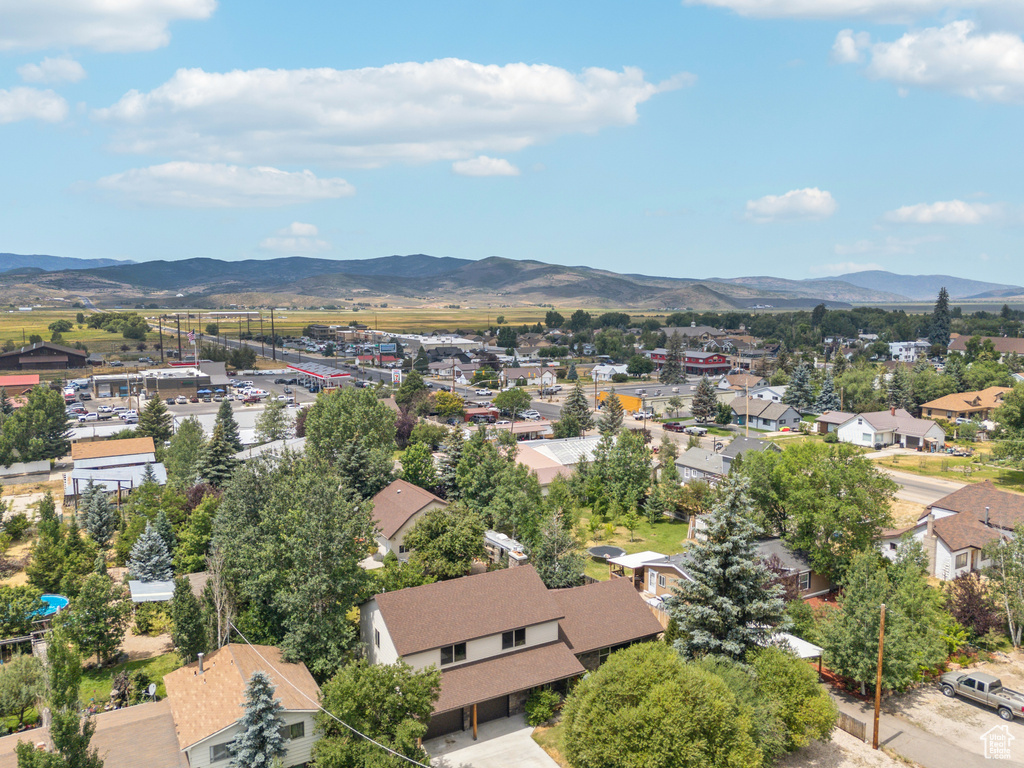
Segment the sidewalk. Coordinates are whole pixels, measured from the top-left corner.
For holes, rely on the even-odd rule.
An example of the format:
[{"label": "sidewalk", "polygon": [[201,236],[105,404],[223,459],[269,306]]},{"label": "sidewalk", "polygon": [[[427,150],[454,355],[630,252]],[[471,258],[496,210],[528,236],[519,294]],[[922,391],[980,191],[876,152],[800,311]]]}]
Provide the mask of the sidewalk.
[{"label": "sidewalk", "polygon": [[[883,708],[879,722],[879,748],[885,747],[902,757],[926,768],[990,768],[992,761],[932,733],[922,729],[899,717],[886,713]],[[833,689],[831,696],[841,711],[866,723],[868,744],[870,744],[873,732],[873,702],[862,702]]]}]

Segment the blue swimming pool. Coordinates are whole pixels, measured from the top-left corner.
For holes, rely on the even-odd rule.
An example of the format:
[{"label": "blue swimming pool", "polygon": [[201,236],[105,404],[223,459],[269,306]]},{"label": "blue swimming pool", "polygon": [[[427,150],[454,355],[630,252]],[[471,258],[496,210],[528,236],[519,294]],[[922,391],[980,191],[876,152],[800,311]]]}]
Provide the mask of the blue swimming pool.
[{"label": "blue swimming pool", "polygon": [[68,605],[68,598],[60,595],[50,594],[45,594],[41,596],[45,606],[38,614],[42,616],[51,616],[57,613]]}]

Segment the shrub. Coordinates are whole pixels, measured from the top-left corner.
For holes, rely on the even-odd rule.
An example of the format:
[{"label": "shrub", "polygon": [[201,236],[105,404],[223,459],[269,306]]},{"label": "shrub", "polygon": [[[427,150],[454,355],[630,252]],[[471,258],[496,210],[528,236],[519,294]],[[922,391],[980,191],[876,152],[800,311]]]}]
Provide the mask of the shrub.
[{"label": "shrub", "polygon": [[617,373],[612,375],[611,380],[614,383],[624,383],[629,381],[629,374]]},{"label": "shrub", "polygon": [[157,603],[142,603],[137,606],[135,613],[135,630],[136,634],[155,635],[164,634],[170,627],[170,620],[163,606]]},{"label": "shrub", "polygon": [[27,530],[31,527],[31,523],[24,513],[18,513],[9,517],[3,524],[3,532],[10,537],[11,541],[17,541],[21,539]]},{"label": "shrub", "polygon": [[553,717],[560,704],[560,696],[552,689],[538,689],[529,694],[525,707],[528,724],[535,727],[545,723]]},{"label": "shrub", "polygon": [[823,441],[830,444],[835,444],[839,442],[838,434],[834,431],[833,432],[829,432],[824,436]]}]

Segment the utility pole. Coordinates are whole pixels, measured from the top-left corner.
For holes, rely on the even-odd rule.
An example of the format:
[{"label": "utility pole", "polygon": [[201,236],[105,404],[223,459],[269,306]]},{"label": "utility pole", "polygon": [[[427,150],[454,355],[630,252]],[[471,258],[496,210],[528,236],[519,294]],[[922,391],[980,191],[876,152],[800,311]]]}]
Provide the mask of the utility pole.
[{"label": "utility pole", "polygon": [[179,363],[181,362],[182,352],[181,338],[180,321],[180,314],[176,314],[177,334],[178,356]]},{"label": "utility pole", "polygon": [[160,317],[159,334],[160,344],[161,362],[161,366],[164,362],[164,354],[163,333],[163,323],[166,315],[161,315]]},{"label": "utility pole", "polygon": [[263,328],[263,319],[261,313],[260,320],[260,329],[261,351],[261,356],[265,357],[265,338]]},{"label": "utility pole", "polygon": [[274,326],[274,310],[275,309],[271,308],[271,323],[272,345],[272,350],[273,360],[276,361],[276,334]]},{"label": "utility pole", "polygon": [[877,750],[879,743],[879,723],[881,692],[884,638],[886,605],[881,604],[877,670],[875,698],[874,715],[873,749]]}]

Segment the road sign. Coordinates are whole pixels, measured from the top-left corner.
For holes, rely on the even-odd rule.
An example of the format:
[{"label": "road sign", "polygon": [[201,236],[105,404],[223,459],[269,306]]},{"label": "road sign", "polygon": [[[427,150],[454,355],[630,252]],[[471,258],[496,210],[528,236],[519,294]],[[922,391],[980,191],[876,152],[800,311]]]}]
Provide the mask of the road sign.
[{"label": "road sign", "polygon": [[395,384],[401,385],[402,381],[402,371],[399,369],[393,369],[391,373],[392,383]]}]

